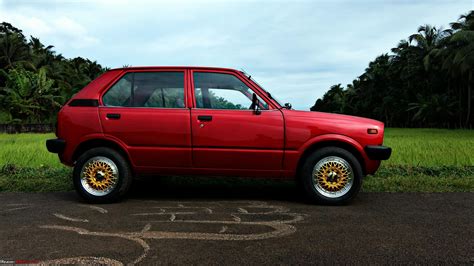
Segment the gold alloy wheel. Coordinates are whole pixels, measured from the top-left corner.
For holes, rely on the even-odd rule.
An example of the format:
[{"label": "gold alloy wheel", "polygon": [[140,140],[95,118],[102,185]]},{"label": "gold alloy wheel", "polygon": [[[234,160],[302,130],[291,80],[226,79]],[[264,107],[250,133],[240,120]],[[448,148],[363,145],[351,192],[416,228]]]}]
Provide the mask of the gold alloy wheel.
[{"label": "gold alloy wheel", "polygon": [[317,163],[313,169],[313,175],[314,185],[317,191],[326,197],[335,198],[339,197],[345,194],[349,191],[352,186],[353,180],[353,174],[352,169],[350,165],[347,161],[342,158],[335,156],[330,156],[322,159]]},{"label": "gold alloy wheel", "polygon": [[83,165],[81,173],[81,183],[84,189],[89,193],[95,196],[102,196],[106,195],[112,191],[117,184],[118,178],[118,169],[113,161],[105,157],[98,156],[90,159]]},{"label": "gold alloy wheel", "polygon": [[316,178],[321,187],[329,191],[338,191],[342,189],[347,183],[349,178],[349,174],[347,168],[342,164],[338,162],[333,161],[329,161],[323,165],[316,174],[315,178]]}]

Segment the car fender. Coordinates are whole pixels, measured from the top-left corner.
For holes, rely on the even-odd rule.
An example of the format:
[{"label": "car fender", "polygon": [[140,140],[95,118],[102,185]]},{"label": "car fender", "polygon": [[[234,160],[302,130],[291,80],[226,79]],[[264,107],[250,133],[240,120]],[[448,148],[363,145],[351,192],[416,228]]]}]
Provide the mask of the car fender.
[{"label": "car fender", "polygon": [[126,155],[128,160],[134,165],[128,150],[128,147],[124,142],[117,138],[113,136],[107,134],[97,133],[92,133],[94,134],[89,134],[82,137],[80,139],[77,146],[75,147],[74,151],[74,155],[75,153],[82,143],[93,140],[98,140],[98,141],[102,140],[114,143],[115,145],[119,146]]},{"label": "car fender", "polygon": [[302,154],[308,149],[317,144],[322,142],[335,141],[342,142],[348,144],[357,149],[360,154],[364,156],[365,156],[364,150],[362,146],[357,141],[350,137],[344,135],[336,134],[323,134],[325,135],[320,135],[312,138],[305,142],[298,150],[300,154]]}]

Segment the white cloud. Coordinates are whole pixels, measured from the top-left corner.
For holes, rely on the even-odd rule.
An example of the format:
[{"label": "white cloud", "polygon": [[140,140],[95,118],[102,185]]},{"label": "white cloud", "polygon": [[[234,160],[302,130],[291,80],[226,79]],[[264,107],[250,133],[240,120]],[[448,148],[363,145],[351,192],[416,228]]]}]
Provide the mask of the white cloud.
[{"label": "white cloud", "polygon": [[75,48],[85,48],[99,43],[99,39],[89,34],[85,27],[73,20],[69,18],[65,17],[61,17],[52,20],[52,24],[55,30],[54,34],[60,38],[69,39],[69,45]]},{"label": "white cloud", "polygon": [[30,36],[39,37],[42,42],[48,45],[50,44],[57,47],[58,52],[62,52],[58,49],[73,49],[86,48],[99,43],[99,39],[93,36],[84,26],[72,19],[64,16],[47,16],[41,17],[33,15],[32,16],[21,13],[16,13],[0,10],[0,16],[6,21],[12,24],[16,27],[22,30],[26,37]]},{"label": "white cloud", "polygon": [[184,33],[174,33],[158,37],[148,42],[144,48],[147,52],[155,54],[172,53],[194,52],[198,49],[212,49],[224,45],[230,41],[229,37],[221,33],[210,30],[196,30]]},{"label": "white cloud", "polygon": [[56,51],[68,57],[80,56],[89,58],[109,67],[119,67],[126,64],[133,65],[201,65],[243,68],[253,76],[268,90],[299,109],[308,109],[331,85],[340,83],[345,85],[361,74],[371,60],[382,53],[386,53],[401,40],[415,32],[418,26],[426,23],[445,26],[473,8],[471,0],[451,1],[428,0],[387,2],[374,0],[350,1],[303,0],[297,1],[228,1],[206,0],[196,1],[106,0],[102,1],[56,0],[26,1],[0,0],[0,18],[24,30],[25,34],[40,37],[42,43],[54,45]]}]

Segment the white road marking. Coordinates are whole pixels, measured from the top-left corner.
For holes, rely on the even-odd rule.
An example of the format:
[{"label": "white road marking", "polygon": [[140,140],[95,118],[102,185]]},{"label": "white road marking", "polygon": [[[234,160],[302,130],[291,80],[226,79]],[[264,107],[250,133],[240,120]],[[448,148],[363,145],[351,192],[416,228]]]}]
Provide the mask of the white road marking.
[{"label": "white road marking", "polygon": [[173,214],[184,215],[197,214],[194,212],[157,212],[153,213],[135,213],[130,215],[137,216],[144,216],[161,215],[168,215]]},{"label": "white road marking", "polygon": [[33,206],[27,206],[23,207],[18,207],[9,209],[3,210],[3,212],[7,212],[12,211],[21,210],[30,208]]},{"label": "white road marking", "polygon": [[93,210],[97,211],[104,214],[109,212],[105,209],[104,208],[92,205],[87,205],[79,204],[79,206],[89,208]]},{"label": "white road marking", "polygon": [[101,236],[108,237],[117,237],[133,241],[141,245],[143,249],[143,253],[137,258],[130,264],[136,264],[145,258],[149,251],[150,247],[143,239],[134,237],[129,234],[123,233],[114,233],[96,232],[92,232],[88,230],[81,228],[67,226],[51,225],[44,225],[39,228],[60,230],[69,231],[75,232],[81,235]]},{"label": "white road marking", "polygon": [[241,222],[241,218],[233,214],[230,215],[232,216],[234,221],[239,222]]},{"label": "white road marking", "polygon": [[238,208],[238,211],[241,213],[248,213],[248,211],[246,209],[242,208]]},{"label": "white road marking", "polygon": [[142,230],[141,232],[146,232],[150,230],[151,228],[151,224],[146,224]]},{"label": "white road marking", "polygon": [[158,215],[162,215],[167,213],[161,212],[158,213],[156,212],[152,213],[135,213],[130,215],[137,216],[145,216]]},{"label": "white road marking", "polygon": [[213,211],[210,207],[189,206],[185,206],[182,204],[178,204],[178,206],[156,206],[151,208],[163,209],[165,212],[165,209],[201,209],[205,212],[212,215]]},{"label": "white road marking", "polygon": [[81,222],[86,223],[90,221],[86,219],[74,218],[68,217],[64,215],[56,213],[52,214],[58,218],[69,221],[76,222]]},{"label": "white road marking", "polygon": [[227,231],[228,227],[226,226],[222,226],[222,228],[219,232],[219,233],[223,233]]},{"label": "white road marking", "polygon": [[[176,220],[176,215],[181,214],[204,214],[199,210],[203,210],[208,214],[212,214],[213,211],[210,206],[198,207],[185,206],[177,203],[178,207],[155,207],[161,212],[133,213],[132,216],[170,215],[169,220],[149,221],[153,223],[181,223],[210,224],[221,225],[221,229],[217,232],[213,233],[193,232],[157,231],[151,231],[152,223],[147,223],[142,230],[134,232],[96,232],[83,228],[69,226],[53,225],[46,225],[40,226],[40,228],[69,231],[75,232],[81,235],[86,235],[110,237],[117,237],[136,242],[143,248],[143,253],[130,263],[135,264],[140,262],[149,254],[150,247],[145,239],[185,239],[204,240],[227,241],[239,241],[258,240],[281,237],[293,234],[297,228],[292,224],[302,221],[305,215],[289,212],[288,208],[270,205],[264,202],[248,202],[248,204],[241,207],[233,207],[239,212],[233,213],[229,213],[233,220],[188,220],[184,219],[180,220]],[[262,226],[272,228],[262,233],[228,233],[228,225],[249,226]],[[265,221],[252,221],[252,217],[258,219],[261,214],[278,214],[288,216],[289,219]],[[54,216],[64,220],[75,222],[90,222],[86,219],[81,219],[68,217],[61,214],[55,213]],[[174,212],[165,211],[174,209],[191,209],[194,211]],[[250,212],[251,208],[258,208],[269,209],[262,212]],[[72,263],[77,262],[77,258],[95,258],[93,257],[78,257],[76,258],[69,258]],[[245,215],[246,219],[250,219],[250,221],[242,221],[238,215]],[[213,207],[222,205],[222,201],[218,203],[212,203]],[[228,202],[232,206],[236,202]],[[99,209],[94,209],[102,213]],[[102,260],[106,258],[98,258]]]}]

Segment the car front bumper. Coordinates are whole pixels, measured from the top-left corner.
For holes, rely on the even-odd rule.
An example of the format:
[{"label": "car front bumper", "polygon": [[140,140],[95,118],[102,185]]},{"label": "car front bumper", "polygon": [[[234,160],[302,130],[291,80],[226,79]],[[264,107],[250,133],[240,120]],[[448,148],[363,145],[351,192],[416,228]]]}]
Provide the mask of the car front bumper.
[{"label": "car front bumper", "polygon": [[390,147],[375,145],[367,145],[364,150],[369,158],[369,159],[374,160],[386,160],[390,158],[392,150]]},{"label": "car front bumper", "polygon": [[46,141],[46,146],[49,152],[54,153],[58,153],[58,154],[64,151],[66,145],[66,141],[63,139],[50,139]]}]

